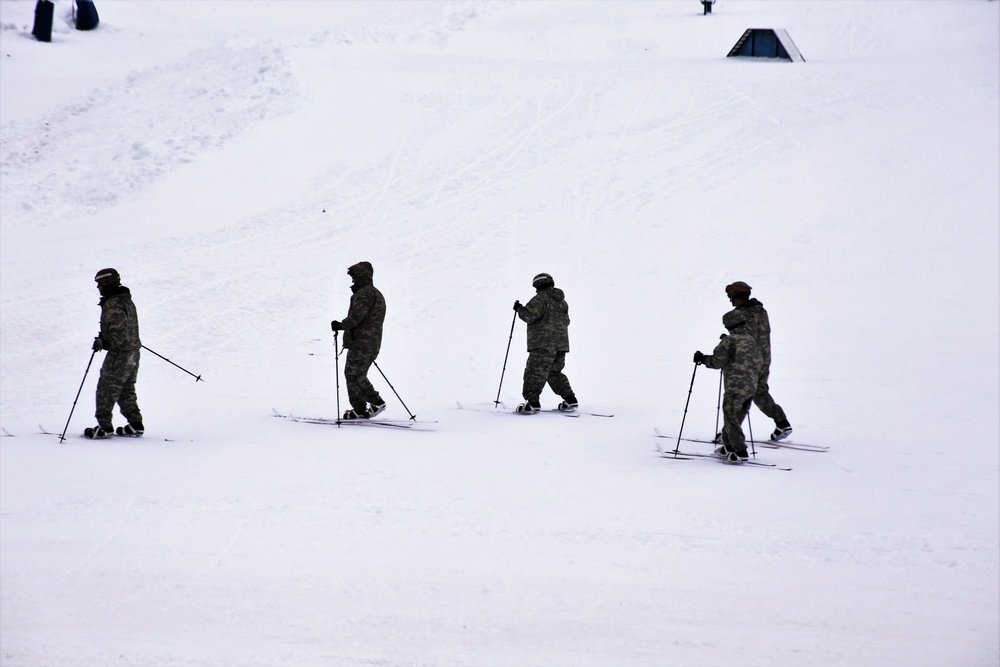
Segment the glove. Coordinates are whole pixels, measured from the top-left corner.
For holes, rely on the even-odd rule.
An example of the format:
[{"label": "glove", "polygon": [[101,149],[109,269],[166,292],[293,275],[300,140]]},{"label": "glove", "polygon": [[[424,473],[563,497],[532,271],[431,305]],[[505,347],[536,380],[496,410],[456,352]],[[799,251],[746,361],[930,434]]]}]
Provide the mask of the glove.
[{"label": "glove", "polygon": [[705,356],[702,352],[696,351],[693,356],[693,360],[695,364],[702,364],[704,360]]},{"label": "glove", "polygon": [[515,311],[519,311],[522,307],[522,305],[519,300],[514,301],[513,310]]},{"label": "glove", "polygon": [[343,330],[343,326],[341,322],[335,320],[331,322],[331,329],[336,332],[337,331]]},{"label": "glove", "polygon": [[94,340],[92,348],[94,352],[100,351],[104,349],[103,345],[103,341],[101,336],[97,336]]}]

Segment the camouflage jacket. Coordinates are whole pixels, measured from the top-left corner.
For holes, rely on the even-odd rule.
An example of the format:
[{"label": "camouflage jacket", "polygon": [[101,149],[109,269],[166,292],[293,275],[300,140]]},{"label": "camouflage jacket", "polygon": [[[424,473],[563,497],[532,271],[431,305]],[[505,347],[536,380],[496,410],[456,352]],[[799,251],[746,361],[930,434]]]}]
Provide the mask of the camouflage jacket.
[{"label": "camouflage jacket", "polygon": [[100,299],[101,313],[101,328],[100,335],[104,349],[111,351],[134,351],[140,349],[141,345],[137,315],[136,309],[131,297],[130,290],[122,285],[115,288],[108,288],[106,294]]},{"label": "camouflage jacket", "polygon": [[771,362],[770,327],[768,314],[762,303],[755,298],[751,298],[739,308],[747,320],[747,326],[753,333],[762,356],[763,370],[768,371]]},{"label": "camouflage jacket", "polygon": [[557,352],[569,352],[568,328],[570,321],[568,313],[569,309],[562,290],[553,286],[540,291],[526,304],[517,310],[517,315],[527,323],[527,348],[529,352],[537,350],[547,350]]},{"label": "camouflage jacket", "polygon": [[386,307],[383,295],[369,280],[361,279],[360,283],[352,285],[353,294],[350,301],[349,314],[342,322],[344,333],[343,347],[375,355],[380,351]]},{"label": "camouflage jacket", "polygon": [[703,363],[707,368],[720,369],[724,372],[726,391],[748,391],[752,394],[757,384],[762,368],[762,358],[752,331],[744,326],[733,330],[727,335],[723,335],[713,354],[704,357]]}]

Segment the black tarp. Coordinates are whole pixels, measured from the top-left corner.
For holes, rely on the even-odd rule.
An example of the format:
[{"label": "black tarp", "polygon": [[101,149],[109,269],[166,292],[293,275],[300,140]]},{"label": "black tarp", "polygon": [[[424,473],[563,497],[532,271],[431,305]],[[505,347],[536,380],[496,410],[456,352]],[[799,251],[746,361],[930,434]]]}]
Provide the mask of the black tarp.
[{"label": "black tarp", "polygon": [[76,0],[76,28],[79,30],[91,30],[97,27],[99,20],[98,14],[95,6],[93,0]]},{"label": "black tarp", "polygon": [[38,41],[47,42],[51,42],[51,38],[54,12],[54,4],[49,0],[40,0],[36,3],[34,23],[32,33]]}]

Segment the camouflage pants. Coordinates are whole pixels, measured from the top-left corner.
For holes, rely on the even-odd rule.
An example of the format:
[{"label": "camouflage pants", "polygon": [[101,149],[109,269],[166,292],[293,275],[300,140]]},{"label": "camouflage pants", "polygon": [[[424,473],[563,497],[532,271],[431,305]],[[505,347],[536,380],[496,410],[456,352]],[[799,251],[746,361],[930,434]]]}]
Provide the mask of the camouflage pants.
[{"label": "camouflage pants", "polygon": [[534,350],[529,352],[524,372],[522,396],[527,402],[537,402],[543,389],[547,383],[556,394],[565,399],[574,394],[568,379],[562,372],[565,365],[566,353],[543,350]]},{"label": "camouflage pants", "polygon": [[353,409],[360,414],[366,410],[368,404],[379,404],[384,402],[367,377],[368,371],[378,356],[348,348],[344,371],[345,380],[347,385],[348,399]]},{"label": "camouflage pants", "polygon": [[113,409],[116,403],[129,424],[136,426],[142,425],[142,416],[137,401],[135,386],[139,367],[140,351],[107,351],[101,370],[96,392],[96,417],[99,425],[106,431],[111,431]]},{"label": "camouflage pants", "polygon": [[769,372],[765,371],[761,376],[758,382],[753,398],[753,402],[762,413],[776,422],[780,422],[787,421],[786,415],[781,407],[775,403],[769,392],[768,381]]},{"label": "camouflage pants", "polygon": [[723,441],[729,450],[741,454],[747,454],[746,441],[741,425],[748,412],[754,397],[754,387],[745,385],[741,383],[734,386],[727,383],[722,403],[722,409],[724,426],[722,432]]}]

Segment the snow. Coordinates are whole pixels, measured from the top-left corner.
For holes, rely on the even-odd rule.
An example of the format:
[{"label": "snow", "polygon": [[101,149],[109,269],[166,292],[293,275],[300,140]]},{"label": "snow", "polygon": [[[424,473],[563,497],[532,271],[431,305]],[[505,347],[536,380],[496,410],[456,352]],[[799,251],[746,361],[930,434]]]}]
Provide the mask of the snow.
[{"label": "snow", "polygon": [[[0,438],[0,665],[7,666],[165,665],[999,665],[1000,661],[1000,60],[1000,2],[718,2],[707,17],[698,2],[254,2],[98,0],[101,26],[91,33],[70,28],[70,2],[58,0],[52,43],[34,41],[32,0],[0,1],[0,420],[11,437]],[[830,445],[829,453],[760,449],[757,456],[793,472],[660,459],[653,430],[709,437],[715,428],[718,374],[691,366],[692,352],[714,348],[728,304],[722,287],[744,279],[769,309],[773,328],[772,390],[802,441]],[[368,259],[389,307],[380,368],[422,424],[419,431],[318,426],[275,419],[271,410],[333,417],[337,402],[331,321],[347,315],[349,264]],[[586,411],[614,411],[614,418],[493,414],[516,299],[529,299],[533,274],[551,272],[572,307],[568,374]],[[99,317],[93,274],[114,265],[135,295],[144,345],[204,378],[203,383],[144,351],[138,389],[148,434],[141,440],[86,441],[101,354],[83,379]],[[723,57],[747,27],[786,28],[807,61],[793,64]],[[516,324],[500,395],[509,407],[518,402],[525,326]],[[374,369],[392,419],[408,412]],[[750,424],[759,438],[772,424],[755,410]],[[61,432],[72,410],[66,443],[37,429]]]}]

